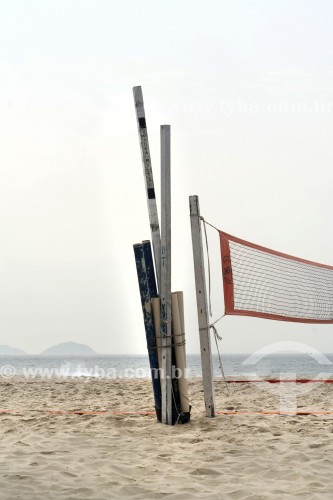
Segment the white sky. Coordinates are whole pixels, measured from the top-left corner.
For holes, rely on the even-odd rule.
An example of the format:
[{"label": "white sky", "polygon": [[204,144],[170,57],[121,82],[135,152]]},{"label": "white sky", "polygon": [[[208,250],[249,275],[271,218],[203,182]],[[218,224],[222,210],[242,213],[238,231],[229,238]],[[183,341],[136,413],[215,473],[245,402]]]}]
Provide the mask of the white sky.
[{"label": "white sky", "polygon": [[[150,236],[132,92],[133,85],[143,86],[156,189],[159,193],[159,125],[170,122],[172,129],[173,248],[173,288],[186,290],[187,352],[199,352],[188,202],[188,195],[199,194],[202,213],[207,220],[231,234],[289,254],[333,265],[332,209],[333,41],[332,21],[333,3],[328,0],[231,0],[185,1],[39,0],[1,0],[0,33],[0,221],[0,342],[36,353],[55,343],[71,340],[88,344],[100,353],[145,353],[145,339],[132,245]],[[333,351],[333,325],[316,326],[227,316],[219,324],[223,352],[252,352],[278,340],[300,341],[327,353]],[[223,313],[218,235],[212,230],[209,237],[212,266],[214,319]]]}]

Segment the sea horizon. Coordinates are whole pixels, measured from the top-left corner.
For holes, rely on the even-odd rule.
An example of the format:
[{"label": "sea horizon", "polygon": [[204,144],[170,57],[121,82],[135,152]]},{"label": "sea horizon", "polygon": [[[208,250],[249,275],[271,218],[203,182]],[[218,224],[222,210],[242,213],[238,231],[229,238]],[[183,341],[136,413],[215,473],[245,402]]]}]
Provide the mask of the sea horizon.
[{"label": "sea horizon", "polygon": [[[18,355],[0,355],[0,379],[10,379],[16,376],[22,376],[28,378],[44,377],[49,378],[78,377],[119,379],[120,378],[151,378],[148,354],[84,355],[64,355],[20,354]],[[272,353],[264,355],[252,354],[221,354],[222,368],[221,371],[219,354],[212,354],[213,374],[215,378],[275,378],[324,378],[333,378],[333,353],[328,353],[317,355],[310,353]],[[187,378],[193,378],[202,377],[201,360],[200,354],[188,354],[186,358],[187,366]]]}]

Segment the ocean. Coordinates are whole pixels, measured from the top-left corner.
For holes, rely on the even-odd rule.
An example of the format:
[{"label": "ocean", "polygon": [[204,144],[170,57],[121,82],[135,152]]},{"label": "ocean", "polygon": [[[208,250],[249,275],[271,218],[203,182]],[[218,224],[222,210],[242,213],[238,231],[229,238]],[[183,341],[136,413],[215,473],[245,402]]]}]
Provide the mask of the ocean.
[{"label": "ocean", "polygon": [[[27,378],[35,378],[39,377],[48,378],[76,377],[120,379],[125,378],[150,378],[149,362],[147,355],[110,355],[88,356],[53,356],[31,355],[21,355],[19,356],[0,356],[0,379],[9,380],[16,375]],[[317,378],[324,379],[333,378],[333,354],[320,354],[316,352],[308,354],[271,354],[254,358],[244,354],[226,354],[221,356],[223,369],[226,378],[248,379],[253,377],[262,379],[269,378]],[[202,377],[200,355],[187,355],[187,373],[189,378]],[[223,378],[219,364],[219,359],[217,355],[213,355],[214,378]]]}]

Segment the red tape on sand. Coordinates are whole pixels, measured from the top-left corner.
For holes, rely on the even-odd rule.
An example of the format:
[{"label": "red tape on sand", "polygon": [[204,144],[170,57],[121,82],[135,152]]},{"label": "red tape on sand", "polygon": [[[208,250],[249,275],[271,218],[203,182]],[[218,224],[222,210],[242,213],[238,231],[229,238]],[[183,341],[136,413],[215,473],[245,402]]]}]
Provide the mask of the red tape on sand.
[{"label": "red tape on sand", "polygon": [[323,380],[313,379],[298,379],[294,380],[290,379],[267,379],[263,380],[259,379],[260,380],[227,380],[227,383],[261,383],[265,382],[272,383],[333,383],[332,379]]}]

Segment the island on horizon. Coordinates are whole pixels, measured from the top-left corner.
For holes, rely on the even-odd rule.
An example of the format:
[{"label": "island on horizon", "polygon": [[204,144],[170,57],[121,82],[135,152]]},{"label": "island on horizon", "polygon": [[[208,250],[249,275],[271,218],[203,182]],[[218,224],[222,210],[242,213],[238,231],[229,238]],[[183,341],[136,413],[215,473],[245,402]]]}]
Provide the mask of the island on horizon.
[{"label": "island on horizon", "polygon": [[12,347],[8,345],[0,345],[0,356],[50,356],[54,355],[71,356],[98,356],[99,354],[94,351],[91,347],[87,345],[74,342],[65,342],[54,345],[40,353],[32,354],[25,351],[19,348]]},{"label": "island on horizon", "polygon": [[23,350],[18,348],[16,348],[6,345],[0,345],[0,355],[24,355],[28,354]]},{"label": "island on horizon", "polygon": [[74,342],[63,342],[50,347],[42,352],[41,355],[73,355],[71,356],[80,355],[99,355],[91,347],[87,345]]}]

